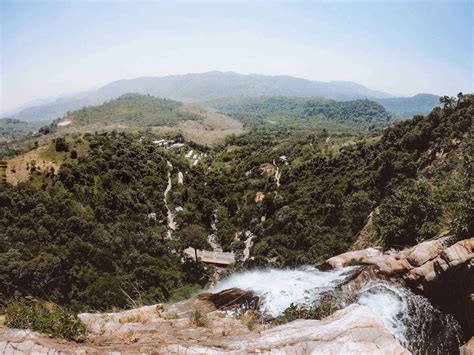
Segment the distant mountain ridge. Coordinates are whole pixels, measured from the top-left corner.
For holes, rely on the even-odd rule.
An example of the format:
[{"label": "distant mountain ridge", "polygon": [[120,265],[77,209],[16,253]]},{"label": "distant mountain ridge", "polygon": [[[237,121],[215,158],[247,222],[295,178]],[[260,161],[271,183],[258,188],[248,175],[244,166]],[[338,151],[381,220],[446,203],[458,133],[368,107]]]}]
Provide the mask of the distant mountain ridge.
[{"label": "distant mountain ridge", "polygon": [[201,102],[224,97],[248,97],[271,96],[306,97],[321,97],[341,101],[346,101],[360,99],[397,99],[388,93],[374,90],[353,82],[343,81],[333,81],[327,82],[315,81],[283,75],[271,76],[254,74],[246,75],[230,72],[211,71],[211,72],[160,77],[142,77],[131,79],[114,81],[96,90],[92,90],[74,95],[64,96],[54,100],[27,107],[7,116],[25,121],[52,120],[62,116],[67,112],[76,110],[85,106],[98,105],[127,93],[149,94],[157,97],[171,99],[186,102]]},{"label": "distant mountain ridge", "polygon": [[279,96],[312,97],[316,96],[339,100],[349,100],[373,97],[387,98],[392,96],[387,93],[369,89],[356,83],[341,81],[324,82],[308,80],[289,76],[270,76],[253,74],[245,75],[232,72],[211,71],[206,73],[177,75],[161,77],[143,77],[112,82],[98,89],[59,98],[53,101],[24,108],[8,116],[27,121],[42,120],[46,119],[51,120],[62,116],[68,111],[76,110],[85,106],[101,104],[105,101],[116,98],[124,94],[132,92],[187,102],[200,102],[223,97],[234,96]]},{"label": "distant mountain ridge", "polygon": [[383,98],[373,98],[373,102],[374,101],[384,106],[386,109],[395,113],[402,117],[406,118],[411,117],[417,114],[425,115],[431,112],[431,110],[439,104],[439,96],[430,94],[422,93],[423,94],[418,94],[412,97]]}]

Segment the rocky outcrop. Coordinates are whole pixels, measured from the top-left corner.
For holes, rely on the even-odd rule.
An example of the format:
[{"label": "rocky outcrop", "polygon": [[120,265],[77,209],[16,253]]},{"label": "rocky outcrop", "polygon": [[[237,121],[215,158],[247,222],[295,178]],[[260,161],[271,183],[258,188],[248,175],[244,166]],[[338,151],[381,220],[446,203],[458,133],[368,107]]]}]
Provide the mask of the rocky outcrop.
[{"label": "rocky outcrop", "polygon": [[347,252],[336,256],[329,259],[325,262],[332,268],[341,268],[348,265],[352,262],[359,263],[366,263],[370,262],[371,258],[383,255],[382,254],[382,250],[379,248],[368,248],[363,250],[351,251]]},{"label": "rocky outcrop", "polygon": [[382,276],[402,279],[413,289],[429,298],[432,302],[448,312],[452,313],[460,321],[468,335],[474,334],[474,238],[470,238],[459,241],[450,236],[445,236],[423,242],[413,247],[400,251],[389,251],[383,254],[380,250],[371,248],[357,251],[348,252],[327,260],[325,265],[335,268],[346,266],[351,260],[356,260],[363,264],[373,266]]},{"label": "rocky outcrop", "polygon": [[80,315],[90,331],[86,342],[80,344],[52,339],[34,332],[0,328],[0,352],[8,354],[25,353],[50,353],[54,354],[67,353],[155,353],[162,354],[207,353],[225,353],[242,354],[246,353],[331,354],[349,353],[354,354],[409,354],[384,327],[382,321],[363,306],[354,304],[321,321],[313,320],[300,320],[272,328],[262,326],[256,331],[250,331],[246,325],[238,319],[226,317],[223,311],[215,311],[207,314],[205,325],[200,327],[195,326],[186,318],[166,319],[159,316],[163,306],[150,306],[135,310],[109,314],[104,317],[109,324],[106,330],[96,325],[100,316]]},{"label": "rocky outcrop", "polygon": [[261,332],[258,336],[241,339],[232,338],[223,340],[221,344],[227,349],[239,352],[252,353],[260,352],[271,353],[304,354],[308,353],[321,354],[339,354],[343,353],[360,354],[409,354],[409,352],[400,346],[395,340],[385,329],[380,319],[372,314],[369,310],[362,306],[354,304],[333,314],[332,316],[320,321],[314,320],[299,320]]},{"label": "rocky outcrop", "polygon": [[474,337],[470,337],[472,338],[458,350],[460,350],[460,355],[474,355]]}]

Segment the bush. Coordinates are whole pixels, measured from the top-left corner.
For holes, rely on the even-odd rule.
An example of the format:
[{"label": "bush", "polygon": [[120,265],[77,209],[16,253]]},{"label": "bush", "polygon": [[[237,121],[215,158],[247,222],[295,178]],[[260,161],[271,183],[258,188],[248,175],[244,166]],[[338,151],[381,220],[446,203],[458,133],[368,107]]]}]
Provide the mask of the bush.
[{"label": "bush", "polygon": [[58,152],[68,152],[69,148],[68,144],[65,139],[66,138],[61,137],[59,138],[57,138],[55,142],[55,150]]},{"label": "bush", "polygon": [[250,311],[245,313],[240,317],[241,322],[249,329],[247,330],[253,331],[257,328],[258,324],[258,317],[254,312]]},{"label": "bush", "polygon": [[194,310],[191,314],[190,320],[191,324],[199,327],[203,327],[206,326],[206,318],[204,314],[199,310]]},{"label": "bush", "polygon": [[12,301],[8,303],[5,309],[5,325],[10,328],[31,329],[43,333],[53,337],[59,337],[71,340],[80,341],[85,340],[86,330],[84,325],[76,315],[54,304],[44,302],[32,299],[21,299]]},{"label": "bush", "polygon": [[283,314],[275,319],[275,324],[283,324],[299,319],[314,319],[319,320],[329,316],[334,313],[337,309],[336,305],[332,303],[327,302],[323,302],[317,306],[313,307],[305,307],[296,305],[292,303],[283,313]]}]

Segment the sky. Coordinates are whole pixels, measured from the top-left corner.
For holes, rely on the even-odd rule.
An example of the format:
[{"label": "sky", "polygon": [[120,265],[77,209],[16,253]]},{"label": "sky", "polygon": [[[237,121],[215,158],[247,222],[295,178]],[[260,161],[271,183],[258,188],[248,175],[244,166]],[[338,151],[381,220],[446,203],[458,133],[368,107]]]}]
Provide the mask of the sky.
[{"label": "sky", "polygon": [[106,1],[10,1],[0,0],[0,110],[4,112],[30,101],[99,87],[115,80],[139,77],[204,72],[213,70],[232,71],[244,74],[290,75],[318,81],[344,80],[357,82],[372,89],[385,91],[395,95],[409,96],[422,92],[453,95],[460,91],[473,93],[473,1],[442,0],[316,1],[240,2],[220,1],[208,2]]}]

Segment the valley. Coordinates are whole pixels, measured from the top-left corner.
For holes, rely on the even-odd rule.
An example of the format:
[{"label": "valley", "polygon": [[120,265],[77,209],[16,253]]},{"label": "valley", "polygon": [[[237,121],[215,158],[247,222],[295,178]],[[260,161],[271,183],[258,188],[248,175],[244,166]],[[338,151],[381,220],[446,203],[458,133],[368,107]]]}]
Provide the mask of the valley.
[{"label": "valley", "polygon": [[[468,339],[473,329],[448,297],[463,298],[473,290],[454,284],[455,296],[442,296],[427,278],[414,282],[417,271],[429,274],[428,266],[418,269],[391,259],[367,259],[363,252],[333,265],[331,257],[354,249],[375,248],[389,253],[449,237],[441,249],[473,239],[472,134],[473,96],[461,95],[428,114],[401,121],[379,105],[366,100],[339,102],[329,100],[284,98],[222,99],[210,102],[204,107],[132,94],[99,106],[81,109],[51,123],[40,134],[8,142],[21,149],[7,160],[6,184],[0,185],[2,243],[0,276],[5,287],[0,290],[0,297],[8,309],[27,310],[29,298],[62,306],[74,315],[81,312],[108,312],[156,304],[177,307],[192,296],[207,290],[218,294],[230,288],[251,291],[261,302],[257,312],[249,318],[264,332],[278,334],[280,326],[268,321],[285,316],[288,320],[324,318],[321,322],[332,322],[330,314],[336,309],[335,318],[359,312],[357,307],[380,308],[392,303],[393,309],[373,314],[372,322],[379,318],[386,346],[418,353],[434,340],[441,323],[453,325],[444,341],[446,353],[452,353]],[[130,341],[130,350],[148,347],[139,325],[128,326],[128,321],[119,321],[127,332],[90,335],[84,347],[96,351],[98,342]],[[175,320],[185,328],[177,349],[194,349],[183,336],[221,329],[220,316],[208,315],[214,320],[206,326],[195,328],[192,318],[193,306]],[[240,340],[272,349],[281,347],[254,336],[254,331],[243,327]],[[472,258],[472,245],[465,255],[443,260],[459,274]],[[236,343],[219,337],[211,342],[197,341],[208,351],[217,347],[237,350]],[[337,295],[352,278],[357,278],[357,294]],[[410,334],[427,322],[433,322],[418,344]],[[142,323],[149,332],[159,323],[172,329],[174,322],[160,319]],[[21,339],[46,346],[40,335],[25,333]],[[222,322],[244,322],[245,317],[224,313]],[[293,340],[300,347],[314,335],[307,334],[305,339]],[[265,279],[275,280],[270,289],[263,287]],[[405,320],[398,318],[408,310],[414,314]],[[437,316],[416,319],[421,312]],[[14,338],[0,328],[0,337]],[[61,349],[60,345],[49,342],[50,349]],[[330,268],[347,267],[339,271],[321,271]],[[20,307],[14,302],[28,302]]]},{"label": "valley", "polygon": [[1,0],[0,9],[0,355],[266,354],[300,355],[474,355],[474,89],[472,37],[474,2],[465,0],[433,1],[354,0],[346,1],[31,1]]}]

